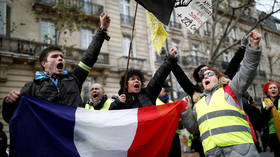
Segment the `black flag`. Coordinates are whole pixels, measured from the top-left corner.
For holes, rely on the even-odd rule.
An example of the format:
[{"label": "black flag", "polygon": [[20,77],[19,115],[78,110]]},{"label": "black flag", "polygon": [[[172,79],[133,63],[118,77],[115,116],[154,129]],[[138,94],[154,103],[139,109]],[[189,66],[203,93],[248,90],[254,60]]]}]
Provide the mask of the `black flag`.
[{"label": "black flag", "polygon": [[163,23],[163,24],[168,25],[170,18],[170,16],[174,7],[175,1],[176,0],[136,0],[136,2],[137,2],[150,12],[153,13],[155,17]]}]

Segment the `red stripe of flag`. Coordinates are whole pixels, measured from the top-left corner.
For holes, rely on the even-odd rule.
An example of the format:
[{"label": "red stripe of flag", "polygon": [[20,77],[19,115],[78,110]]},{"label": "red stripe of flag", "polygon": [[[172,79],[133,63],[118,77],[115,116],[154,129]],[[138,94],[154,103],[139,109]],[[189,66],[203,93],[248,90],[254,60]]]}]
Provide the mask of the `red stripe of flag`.
[{"label": "red stripe of flag", "polygon": [[177,128],[181,112],[183,112],[186,102],[182,101],[176,101],[168,104],[141,108],[138,109],[138,125],[136,133],[133,142],[128,151],[128,157],[141,157],[148,156],[159,157],[163,157],[168,156],[169,150]]}]

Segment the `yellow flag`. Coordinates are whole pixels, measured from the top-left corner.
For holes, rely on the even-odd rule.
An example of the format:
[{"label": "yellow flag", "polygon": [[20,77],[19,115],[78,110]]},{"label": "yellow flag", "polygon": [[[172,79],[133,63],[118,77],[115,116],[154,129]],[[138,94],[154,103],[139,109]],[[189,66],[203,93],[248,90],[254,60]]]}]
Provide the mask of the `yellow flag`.
[{"label": "yellow flag", "polygon": [[163,23],[160,22],[153,14],[148,11],[146,11],[148,19],[148,21],[152,35],[153,44],[155,49],[158,53],[159,54],[162,47],[166,40],[168,35],[164,27]]}]

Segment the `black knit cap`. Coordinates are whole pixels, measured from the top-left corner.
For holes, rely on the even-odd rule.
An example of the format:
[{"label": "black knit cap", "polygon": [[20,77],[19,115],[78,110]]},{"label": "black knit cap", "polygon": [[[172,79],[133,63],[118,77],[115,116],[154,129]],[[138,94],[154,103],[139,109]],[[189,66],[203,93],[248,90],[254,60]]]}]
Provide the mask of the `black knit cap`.
[{"label": "black knit cap", "polygon": [[169,92],[172,91],[172,88],[170,84],[171,84],[169,81],[165,80],[164,84],[162,85],[162,89],[163,88],[167,91]]}]

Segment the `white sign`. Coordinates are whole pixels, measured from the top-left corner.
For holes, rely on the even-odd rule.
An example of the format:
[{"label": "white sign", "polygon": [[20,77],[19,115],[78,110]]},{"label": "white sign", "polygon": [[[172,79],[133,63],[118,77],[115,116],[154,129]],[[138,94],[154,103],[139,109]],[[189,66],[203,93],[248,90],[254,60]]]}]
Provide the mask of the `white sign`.
[{"label": "white sign", "polygon": [[175,11],[177,19],[193,33],[201,26],[203,25],[203,23],[207,21],[207,19],[211,17],[212,13],[212,5],[211,0],[176,0],[175,3]]}]

